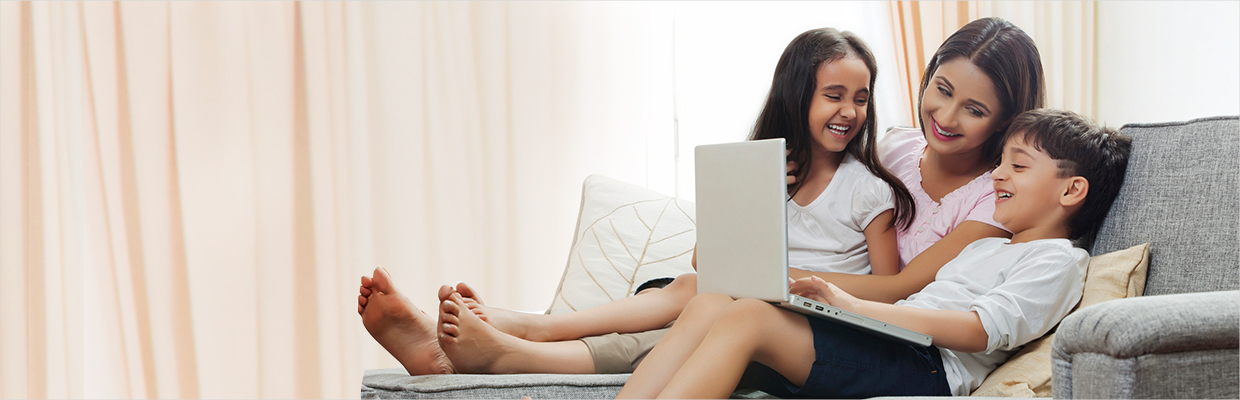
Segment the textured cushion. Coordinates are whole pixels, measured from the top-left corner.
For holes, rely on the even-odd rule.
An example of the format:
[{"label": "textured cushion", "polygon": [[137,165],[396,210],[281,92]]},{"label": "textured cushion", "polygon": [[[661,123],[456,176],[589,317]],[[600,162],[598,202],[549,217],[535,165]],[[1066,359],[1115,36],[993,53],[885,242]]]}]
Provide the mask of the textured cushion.
[{"label": "textured cushion", "polygon": [[401,368],[366,370],[363,380],[360,398],[367,399],[392,398],[494,398],[515,399],[527,396],[534,398],[561,398],[574,399],[597,398],[614,398],[628,378],[629,374],[610,374],[572,375],[546,374],[484,375],[448,375],[410,376]]},{"label": "textured cushion", "polygon": [[581,209],[568,263],[548,314],[555,314],[585,309],[630,296],[636,288],[647,280],[664,277],[673,277],[693,271],[691,264],[692,253],[696,240],[695,208],[693,203],[654,192],[645,188],[598,175],[591,175],[584,183]]},{"label": "textured cushion", "polygon": [[[1109,300],[1140,296],[1144,287],[1149,257],[1149,244],[1142,244],[1128,249],[1093,257],[1089,263],[1082,300],[1072,312]],[[1054,332],[1040,339],[1030,343],[1014,356],[990,374],[971,395],[975,396],[1030,397],[1051,397],[1051,355]]]},{"label": "textured cushion", "polygon": [[1200,119],[1178,123],[1125,125],[1119,131],[1133,137],[1133,148],[1124,184],[1091,249],[1091,255],[1103,254],[1148,242],[1152,247],[1145,295],[1152,295],[1240,289],[1240,243],[1237,239],[1240,226],[1240,209],[1235,196],[1240,177],[1240,118],[1232,116]]}]

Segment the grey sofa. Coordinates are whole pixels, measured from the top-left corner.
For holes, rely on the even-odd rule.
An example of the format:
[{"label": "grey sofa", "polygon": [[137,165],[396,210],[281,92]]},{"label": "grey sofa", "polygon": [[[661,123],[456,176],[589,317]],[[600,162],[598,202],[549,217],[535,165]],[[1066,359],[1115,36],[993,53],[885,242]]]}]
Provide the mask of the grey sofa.
[{"label": "grey sofa", "polygon": [[1052,346],[1053,397],[1065,398],[1240,398],[1240,263],[1240,204],[1236,198],[1240,175],[1240,125],[1234,116],[1202,119],[1177,123],[1125,125],[1120,131],[1135,139],[1126,181],[1091,250],[1092,256],[1150,242],[1150,260],[1144,296],[1112,301],[1079,310],[1062,321]]},{"label": "grey sofa", "polygon": [[[1124,187],[1090,250],[1094,256],[1151,242],[1150,262],[1144,297],[1112,301],[1079,310],[1062,321],[1053,344],[1053,391],[1056,398],[1175,398],[1240,397],[1240,270],[1240,202],[1235,201],[1240,177],[1240,117],[1230,116],[1161,124],[1128,124],[1119,131],[1134,137],[1134,147]],[[409,376],[401,369],[366,370],[361,389],[361,398],[609,398],[615,396],[629,375],[607,375]],[[764,393],[738,392],[736,397],[760,397]]]}]

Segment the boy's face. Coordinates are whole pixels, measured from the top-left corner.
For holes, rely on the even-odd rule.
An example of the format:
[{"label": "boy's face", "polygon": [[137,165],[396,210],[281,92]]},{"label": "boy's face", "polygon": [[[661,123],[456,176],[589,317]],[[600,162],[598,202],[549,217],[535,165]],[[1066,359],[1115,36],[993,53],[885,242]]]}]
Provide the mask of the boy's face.
[{"label": "boy's face", "polygon": [[992,172],[993,183],[996,194],[994,220],[1002,224],[1013,233],[1019,233],[1033,228],[1054,226],[1052,224],[1062,224],[1067,217],[1065,206],[1061,201],[1069,190],[1073,177],[1060,178],[1058,163],[1047,154],[1024,141],[1024,132],[1018,132],[1010,136],[1004,147],[1001,164]]}]

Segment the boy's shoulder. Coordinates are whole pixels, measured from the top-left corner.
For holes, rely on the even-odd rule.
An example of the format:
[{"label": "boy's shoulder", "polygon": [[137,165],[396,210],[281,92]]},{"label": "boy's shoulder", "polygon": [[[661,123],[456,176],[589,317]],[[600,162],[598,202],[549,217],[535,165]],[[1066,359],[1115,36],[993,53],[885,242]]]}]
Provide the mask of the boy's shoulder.
[{"label": "boy's shoulder", "polygon": [[966,247],[961,253],[975,252],[991,256],[998,256],[1012,260],[1020,260],[1018,263],[1040,262],[1067,263],[1077,263],[1081,260],[1088,260],[1089,256],[1088,252],[1083,249],[1074,246],[1072,242],[1065,238],[1058,238],[1042,239],[1019,243],[1011,243],[1009,238],[990,237],[977,240]]}]

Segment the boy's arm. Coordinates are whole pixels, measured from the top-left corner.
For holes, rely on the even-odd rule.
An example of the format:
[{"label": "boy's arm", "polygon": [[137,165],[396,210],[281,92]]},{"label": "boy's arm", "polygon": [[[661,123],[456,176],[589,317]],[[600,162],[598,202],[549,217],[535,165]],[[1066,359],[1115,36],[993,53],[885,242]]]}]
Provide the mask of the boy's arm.
[{"label": "boy's arm", "polygon": [[790,289],[794,293],[813,299],[862,315],[932,336],[934,345],[942,348],[971,353],[986,351],[988,343],[988,335],[978,314],[972,311],[932,310],[901,306],[858,299],[834,285],[816,277],[794,281]]},{"label": "boy's arm", "polygon": [[[886,303],[893,303],[919,291],[934,280],[940,268],[958,255],[968,245],[976,240],[988,237],[1011,237],[1010,233],[985,223],[974,221],[964,221],[948,234],[908,263],[905,268],[895,275],[857,275],[837,273],[820,273],[812,274],[835,284],[860,298]],[[791,268],[788,275],[795,280],[812,276],[808,272]]]}]

